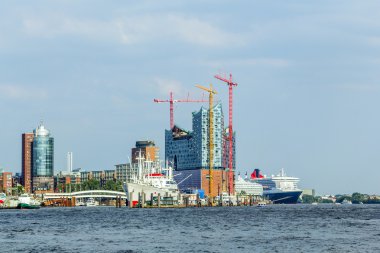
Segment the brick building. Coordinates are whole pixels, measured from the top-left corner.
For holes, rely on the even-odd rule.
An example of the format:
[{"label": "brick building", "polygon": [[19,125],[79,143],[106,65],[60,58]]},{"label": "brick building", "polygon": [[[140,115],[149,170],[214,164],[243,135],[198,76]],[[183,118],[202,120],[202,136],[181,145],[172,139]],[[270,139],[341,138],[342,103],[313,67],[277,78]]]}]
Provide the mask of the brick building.
[{"label": "brick building", "polygon": [[7,195],[11,195],[12,193],[13,181],[12,177],[12,173],[10,172],[1,172],[0,175],[0,192],[3,192],[7,194]]},{"label": "brick building", "polygon": [[32,191],[32,162],[33,164],[32,157],[32,151],[34,135],[33,133],[26,133],[22,134],[22,184],[26,193],[31,193]]}]

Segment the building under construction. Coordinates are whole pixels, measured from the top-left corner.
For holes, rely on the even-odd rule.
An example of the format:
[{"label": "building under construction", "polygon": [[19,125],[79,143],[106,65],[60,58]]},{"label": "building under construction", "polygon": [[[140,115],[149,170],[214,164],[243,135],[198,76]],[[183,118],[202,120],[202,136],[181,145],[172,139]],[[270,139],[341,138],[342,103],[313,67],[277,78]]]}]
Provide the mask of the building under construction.
[{"label": "building under construction", "polygon": [[[192,131],[188,131],[176,125],[170,130],[165,130],[165,159],[175,168],[175,179],[179,184],[179,188],[183,191],[197,189],[202,189],[209,192],[209,136],[209,110],[203,107],[197,112],[193,112],[192,117]],[[214,124],[213,133],[213,176],[212,193],[216,196],[223,192],[228,192],[228,181],[229,147],[228,128],[224,128],[224,117],[221,102],[212,107]],[[233,139],[233,157],[235,157],[235,133]],[[233,170],[235,170],[235,159],[232,160]]]}]

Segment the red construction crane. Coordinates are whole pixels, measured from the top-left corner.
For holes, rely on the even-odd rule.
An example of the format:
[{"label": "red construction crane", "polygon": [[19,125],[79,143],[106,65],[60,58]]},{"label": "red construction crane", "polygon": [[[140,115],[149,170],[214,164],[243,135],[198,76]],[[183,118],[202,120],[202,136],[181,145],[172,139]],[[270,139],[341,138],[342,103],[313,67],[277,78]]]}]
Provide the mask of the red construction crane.
[{"label": "red construction crane", "polygon": [[217,75],[214,76],[214,77],[226,83],[229,87],[229,133],[228,137],[229,143],[229,165],[228,163],[229,168],[228,185],[229,191],[229,195],[233,195],[233,142],[233,87],[238,85],[237,83],[233,82],[232,78],[232,74],[231,73],[228,80],[225,76]]},{"label": "red construction crane", "polygon": [[154,99],[154,102],[159,103],[170,103],[170,129],[173,129],[174,125],[174,103],[181,102],[195,102],[197,103],[208,102],[208,100],[204,100],[203,98],[200,100],[190,100],[188,95],[187,99],[179,100],[177,100],[173,99],[173,92],[170,92],[170,99],[166,100],[164,100]]}]

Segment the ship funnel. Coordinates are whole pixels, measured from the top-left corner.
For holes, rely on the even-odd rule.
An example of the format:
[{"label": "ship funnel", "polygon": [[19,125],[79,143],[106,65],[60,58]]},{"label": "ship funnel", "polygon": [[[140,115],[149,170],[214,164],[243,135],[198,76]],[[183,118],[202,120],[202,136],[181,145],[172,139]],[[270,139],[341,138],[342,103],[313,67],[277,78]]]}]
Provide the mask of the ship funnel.
[{"label": "ship funnel", "polygon": [[263,177],[260,172],[260,169],[255,169],[253,173],[251,175],[251,179],[262,178],[263,178]]},{"label": "ship funnel", "polygon": [[260,169],[255,169],[255,172],[257,173],[255,173],[257,178],[260,178]]}]

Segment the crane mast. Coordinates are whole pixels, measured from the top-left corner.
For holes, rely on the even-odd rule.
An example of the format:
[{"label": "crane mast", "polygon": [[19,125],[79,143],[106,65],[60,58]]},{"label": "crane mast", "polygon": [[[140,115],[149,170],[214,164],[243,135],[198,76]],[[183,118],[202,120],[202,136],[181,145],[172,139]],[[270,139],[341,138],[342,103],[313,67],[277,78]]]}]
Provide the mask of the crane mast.
[{"label": "crane mast", "polygon": [[216,75],[214,76],[215,78],[224,82],[229,86],[229,134],[228,138],[229,142],[229,162],[228,166],[229,168],[228,185],[229,191],[229,195],[233,195],[233,87],[238,85],[237,83],[233,82],[232,75],[233,74],[230,74],[229,79],[220,75]]},{"label": "crane mast", "polygon": [[214,159],[214,115],[213,110],[214,98],[214,94],[218,94],[217,93],[213,88],[212,84],[210,84],[210,88],[202,87],[204,86],[197,85],[195,86],[209,93],[209,197],[214,197],[212,189],[213,189],[213,171],[214,163],[213,165]]}]

